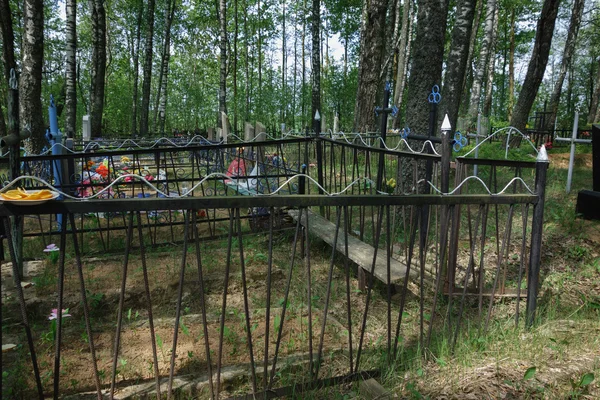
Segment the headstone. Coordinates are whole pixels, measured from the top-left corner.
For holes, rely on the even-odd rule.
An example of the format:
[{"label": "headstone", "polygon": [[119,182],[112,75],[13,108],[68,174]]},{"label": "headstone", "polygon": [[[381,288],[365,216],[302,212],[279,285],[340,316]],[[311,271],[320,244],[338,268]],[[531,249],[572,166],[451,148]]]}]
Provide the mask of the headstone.
[{"label": "headstone", "polygon": [[224,143],[227,143],[230,129],[230,126],[227,114],[223,112],[221,112],[222,137]]},{"label": "headstone", "polygon": [[90,116],[88,115],[84,115],[83,117],[82,130],[83,141],[88,143],[91,139],[91,129]]},{"label": "headstone", "polygon": [[324,113],[321,116],[321,134],[327,133],[327,128],[326,117]]},{"label": "headstone", "polygon": [[245,122],[244,127],[244,141],[249,142],[250,142],[254,139],[255,131],[254,126],[248,122]]},{"label": "headstone", "polygon": [[207,129],[207,139],[211,141],[214,141],[215,139],[215,128],[210,127],[208,128]]},{"label": "headstone", "polygon": [[[223,138],[223,135],[222,128],[218,127],[216,129],[216,140],[218,141],[222,141],[227,140]],[[226,143],[225,141],[224,143]]]}]

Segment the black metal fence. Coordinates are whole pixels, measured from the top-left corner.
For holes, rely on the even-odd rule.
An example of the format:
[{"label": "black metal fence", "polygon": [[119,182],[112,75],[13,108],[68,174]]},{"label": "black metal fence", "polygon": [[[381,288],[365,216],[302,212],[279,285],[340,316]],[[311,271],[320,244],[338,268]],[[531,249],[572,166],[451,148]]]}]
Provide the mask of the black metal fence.
[{"label": "black metal fence", "polygon": [[[152,180],[152,184],[183,195],[182,184],[197,182],[238,159],[261,160],[281,156],[280,164],[253,178],[265,180],[265,190],[247,194],[229,187],[221,176],[193,189],[194,196],[171,198],[147,194],[139,181],[113,187],[117,193],[102,199],[52,201],[27,207],[4,202],[0,210],[12,264],[15,302],[4,306],[20,315],[21,325],[5,328],[10,333],[21,332],[28,345],[22,353],[30,358],[22,370],[25,384],[16,395],[27,398],[65,395],[86,392],[97,399],[130,393],[159,398],[186,391],[199,398],[303,397],[302,392],[372,377],[407,352],[429,347],[440,336],[448,337],[452,347],[471,330],[462,323],[467,317],[481,334],[488,329],[497,298],[509,296],[516,298],[515,322],[518,326],[524,300],[526,325],[534,322],[538,286],[545,180],[547,162],[522,162],[457,159],[454,189],[450,190],[450,165],[448,157],[408,153],[320,138],[304,138],[250,145],[199,146],[180,150],[165,149],[65,155],[61,159],[84,168],[88,160],[98,156],[109,159],[106,181],[86,185],[74,178],[60,188],[72,194],[82,187],[94,191],[109,185],[119,157],[129,157],[133,169],[146,163],[159,174],[166,167],[165,179]],[[26,301],[18,269],[12,234],[15,217],[32,216],[41,220],[57,214],[63,226],[39,230],[38,234],[59,238],[57,263],[47,260],[46,268],[55,279],[47,290],[56,292],[36,307]],[[104,250],[121,250],[115,262],[89,260],[85,254],[99,240]],[[114,226],[92,230],[83,222],[88,214],[111,216]],[[157,210],[166,215],[178,214],[179,226],[166,219],[162,227],[148,220]],[[56,161],[51,156],[24,158],[22,169],[31,172],[36,163]],[[119,246],[109,246],[99,234],[119,230]],[[55,324],[49,333],[44,310],[56,307]],[[423,183],[419,163],[431,163],[431,179]],[[158,243],[179,243],[158,254],[149,248]],[[246,216],[259,209],[267,210],[257,223]],[[411,280],[417,283],[416,299],[409,297]],[[303,171],[303,163],[308,169],[288,183],[286,178]],[[271,196],[274,185],[288,189]],[[470,173],[475,162],[478,166],[478,179]],[[253,179],[251,173],[229,179]],[[288,230],[281,231],[283,214]],[[62,316],[62,309],[69,309],[70,317]]]}]

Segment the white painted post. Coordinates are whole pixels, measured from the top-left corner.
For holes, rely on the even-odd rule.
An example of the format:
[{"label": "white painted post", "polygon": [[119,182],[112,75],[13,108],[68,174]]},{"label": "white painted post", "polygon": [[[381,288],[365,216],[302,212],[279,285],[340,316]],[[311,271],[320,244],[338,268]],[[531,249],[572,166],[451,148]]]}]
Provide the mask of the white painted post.
[{"label": "white painted post", "polygon": [[575,141],[577,137],[579,113],[576,110],[575,115],[573,129],[571,142],[571,146],[569,164],[568,172],[566,189],[566,193],[569,194],[571,189],[574,162],[575,154],[575,148],[576,144]]},{"label": "white painted post", "polygon": [[82,121],[82,137],[84,142],[89,142],[91,139],[91,134],[90,119],[89,115],[84,115]]},{"label": "white painted post", "polygon": [[506,142],[505,155],[505,159],[507,159],[508,152],[510,141],[510,139],[512,131],[512,127],[511,127],[508,132],[508,137]]}]

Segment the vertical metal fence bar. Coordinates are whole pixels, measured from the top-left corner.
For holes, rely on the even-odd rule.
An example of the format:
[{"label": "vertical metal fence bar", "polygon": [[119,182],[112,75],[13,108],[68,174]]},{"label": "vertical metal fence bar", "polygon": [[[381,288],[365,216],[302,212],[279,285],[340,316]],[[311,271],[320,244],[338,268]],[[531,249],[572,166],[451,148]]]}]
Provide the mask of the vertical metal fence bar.
[{"label": "vertical metal fence bar", "polygon": [[[236,216],[238,240],[238,245],[240,260],[241,272],[243,295],[247,341],[248,348],[250,359],[252,378],[252,385],[253,393],[257,393],[257,382],[255,362],[254,358],[252,340],[252,334],[250,320],[251,317],[249,307],[246,274],[242,233],[241,227],[240,208],[235,209]],[[267,308],[269,308],[271,304],[267,304]]]},{"label": "vertical metal fence bar", "polygon": [[152,349],[153,363],[153,367],[155,376],[155,380],[157,399],[161,400],[160,377],[158,366],[158,361],[154,323],[151,296],[148,275],[146,259],[145,246],[140,212],[136,212],[137,228],[140,250],[140,254],[144,283],[144,288],[147,306],[149,328],[150,330],[150,336]]},{"label": "vertical metal fence bar", "polygon": [[348,260],[349,260],[348,235],[349,229],[349,216],[348,207],[345,205],[344,210],[344,263],[346,286],[346,293],[347,315],[348,326],[349,358],[350,373],[353,373],[354,370],[353,365],[353,357],[352,334],[352,317],[351,310],[350,287],[350,268]]},{"label": "vertical metal fence bar", "polygon": [[194,210],[184,210],[184,221],[185,219],[183,245],[181,261],[181,265],[179,281],[177,297],[176,314],[174,327],[172,348],[167,394],[167,400],[171,398],[172,392],[172,387],[174,374],[176,353],[178,337],[179,326],[181,311],[181,306],[184,282],[185,280],[185,271],[187,263],[187,246],[189,235],[189,225],[190,213],[196,212]]},{"label": "vertical metal fence bar", "polygon": [[327,284],[325,303],[323,311],[321,329],[318,349],[316,365],[313,377],[313,379],[318,379],[318,375],[321,362],[326,325],[329,307],[329,303],[331,294],[331,289],[333,277],[333,271],[339,233],[341,216],[341,207],[336,208],[337,218],[335,228],[334,240],[332,246],[332,250],[329,269]]},{"label": "vertical metal fence bar", "polygon": [[59,399],[60,361],[62,338],[62,312],[63,306],[64,284],[65,257],[66,249],[66,222],[65,213],[62,216],[62,221],[64,221],[64,225],[60,233],[60,241],[59,245],[60,253],[58,263],[58,286],[57,290],[58,294],[57,315],[55,346],[54,371],[53,394],[54,399]]},{"label": "vertical metal fence bar", "polygon": [[117,321],[114,346],[111,378],[110,397],[111,400],[114,398],[115,384],[117,370],[117,366],[120,344],[123,310],[125,298],[126,284],[129,260],[129,256],[133,234],[133,212],[130,212],[125,245],[126,245],[123,259],[122,272]]},{"label": "vertical metal fence bar", "polygon": [[217,367],[216,398],[219,399],[220,390],[221,388],[220,381],[221,375],[222,357],[223,349],[224,331],[226,312],[227,298],[227,294],[229,283],[229,278],[231,262],[233,227],[234,209],[229,209],[230,216],[229,219],[229,232],[227,246],[227,251],[223,290],[222,304],[219,329],[219,341]]},{"label": "vertical metal fence bar", "polygon": [[529,204],[522,205],[522,238],[521,249],[519,259],[520,259],[519,266],[518,278],[517,287],[517,301],[515,315],[515,327],[518,327],[519,321],[520,312],[521,292],[522,279],[523,275],[524,267],[527,258],[526,254],[527,234],[527,224],[528,220]]},{"label": "vertical metal fence bar", "polygon": [[69,213],[69,219],[72,230],[72,237],[75,254],[80,289],[80,293],[83,307],[86,330],[91,356],[97,395],[98,400],[102,400],[102,395],[97,364],[96,351],[94,344],[93,333],[90,321],[89,308],[87,300],[81,255],[81,251],[77,239],[77,235],[75,222],[73,214]]},{"label": "vertical metal fence bar", "polygon": [[305,275],[307,286],[306,288],[307,292],[307,301],[308,323],[308,332],[309,364],[310,375],[313,376],[313,344],[312,313],[312,287],[311,268],[310,245],[309,212],[307,209],[306,213],[305,234]]},{"label": "vertical metal fence bar", "polygon": [[273,252],[273,221],[274,207],[269,207],[269,235],[268,254],[267,277],[267,291],[265,319],[265,339],[264,354],[263,377],[263,389],[266,390],[268,386],[268,366],[269,344],[271,300],[271,284],[272,274]]}]

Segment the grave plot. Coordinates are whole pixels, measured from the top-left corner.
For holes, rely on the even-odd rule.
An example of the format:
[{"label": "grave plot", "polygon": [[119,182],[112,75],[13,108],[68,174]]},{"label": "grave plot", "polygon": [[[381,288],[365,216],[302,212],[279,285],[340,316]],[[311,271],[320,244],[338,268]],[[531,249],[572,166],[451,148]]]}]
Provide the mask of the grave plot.
[{"label": "grave plot", "polygon": [[[89,197],[72,196],[82,182],[72,184],[70,198],[27,207],[5,201],[0,207],[9,258],[17,259],[12,239],[14,217],[33,216],[30,223],[61,214],[61,228],[44,233],[61,250],[50,252],[32,287],[23,288],[16,263],[3,269],[3,282],[14,281],[4,287],[4,311],[15,316],[15,325],[7,325],[2,331],[20,346],[3,361],[3,368],[22,372],[10,376],[8,388],[27,397],[77,395],[124,398],[177,391],[201,398],[228,398],[253,393],[257,396],[321,397],[355,389],[351,382],[377,376],[390,367],[444,343],[451,347],[486,333],[495,309],[508,309],[518,326],[531,323],[535,315],[546,160],[516,164],[497,160],[475,160],[481,166],[479,182],[468,174],[474,161],[457,159],[455,172],[451,172],[449,157],[358,145],[335,139],[309,137],[264,143],[272,148],[282,145],[283,163],[294,163],[301,173],[271,177],[281,180],[278,187],[260,193],[233,191],[225,181],[270,179],[269,174],[217,175],[209,169],[216,164],[239,171],[242,160],[270,160],[266,147],[263,155],[238,144],[170,150],[141,150],[138,157],[130,150],[110,153],[113,160],[131,154],[132,169],[154,160],[157,171],[182,153],[205,162],[195,164],[200,172],[177,183],[138,179],[117,189],[133,197],[95,195],[111,185],[107,182],[90,184],[101,187]],[[89,213],[119,221],[118,229],[92,231],[84,222]],[[152,227],[147,220],[156,210],[166,214],[178,212],[178,222]],[[188,192],[179,190],[176,197],[158,196],[168,184],[190,183]],[[420,164],[431,164],[431,179],[419,176]],[[111,245],[102,242],[99,233],[111,233]],[[259,209],[264,210],[260,224],[252,222]],[[30,245],[44,248],[25,237],[25,253]],[[154,196],[139,198],[133,194],[150,192]],[[178,178],[166,171],[166,180]],[[497,300],[506,297],[517,298],[509,302]],[[280,217],[289,229],[281,230]],[[23,179],[38,183],[33,175]],[[155,155],[145,160],[141,154]]]}]

